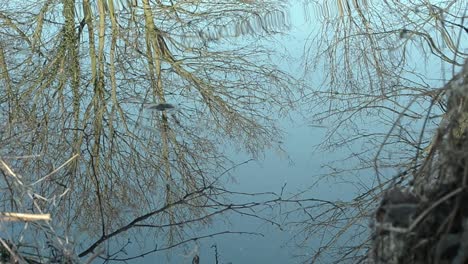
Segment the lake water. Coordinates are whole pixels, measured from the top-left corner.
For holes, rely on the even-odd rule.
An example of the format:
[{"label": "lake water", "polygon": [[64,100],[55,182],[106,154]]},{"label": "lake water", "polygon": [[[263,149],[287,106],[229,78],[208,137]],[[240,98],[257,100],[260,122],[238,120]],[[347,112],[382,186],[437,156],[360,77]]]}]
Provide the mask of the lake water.
[{"label": "lake water", "polygon": [[[22,184],[13,185],[25,193],[14,202],[24,205],[24,200],[37,199],[32,193],[37,190],[44,191],[52,196],[54,201],[44,198],[44,208],[50,205],[50,210],[55,210],[56,198],[70,207],[68,213],[72,214],[81,209],[90,211],[86,220],[98,226],[97,222],[102,221],[102,227],[106,219],[108,227],[115,223],[114,216],[127,217],[140,206],[146,210],[153,210],[165,205],[173,197],[169,197],[171,184],[175,182],[172,177],[182,186],[177,194],[190,191],[189,185],[185,181],[202,179],[184,179],[188,170],[198,171],[198,162],[190,160],[184,165],[191,164],[186,168],[180,169],[176,160],[185,158],[183,150],[192,143],[201,148],[213,137],[216,145],[222,143],[223,152],[233,163],[239,165],[224,175],[220,180],[230,192],[225,204],[232,204],[225,213],[213,217],[211,224],[188,228],[184,232],[184,238],[189,240],[181,245],[162,250],[167,244],[167,234],[163,232],[156,234],[144,231],[133,234],[127,239],[124,235],[117,246],[114,242],[98,248],[107,253],[119,251],[121,245],[125,245],[121,251],[110,258],[116,260],[125,262],[127,257],[129,263],[192,263],[193,256],[198,255],[201,263],[295,263],[311,257],[313,253],[325,244],[346,224],[349,217],[362,213],[360,220],[353,222],[348,233],[343,234],[337,242],[359,244],[369,235],[369,215],[379,200],[359,200],[360,204],[354,208],[342,208],[343,202],[352,202],[360,194],[367,192],[379,184],[378,180],[388,180],[400,171],[391,166],[401,161],[405,162],[415,156],[411,148],[405,149],[409,142],[417,142],[424,124],[422,116],[418,118],[401,118],[400,113],[414,111],[410,114],[418,115],[425,112],[432,101],[424,98],[425,95],[418,95],[420,99],[413,104],[411,93],[434,90],[443,85],[452,68],[441,62],[441,58],[449,61],[448,56],[433,57],[421,63],[419,55],[427,51],[418,48],[421,39],[411,36],[398,36],[398,32],[410,32],[405,28],[401,29],[397,22],[382,26],[392,29],[388,43],[395,43],[399,45],[408,45],[406,59],[407,71],[398,72],[399,77],[387,72],[385,78],[389,76],[393,78],[402,77],[404,81],[385,80],[386,89],[400,89],[393,93],[375,92],[373,81],[369,81],[368,85],[357,86],[353,81],[359,81],[359,77],[353,76],[352,81],[340,81],[335,82],[336,87],[325,87],[321,86],[325,80],[330,81],[332,70],[327,67],[336,67],[338,74],[353,74],[371,75],[377,81],[380,77],[379,72],[339,72],[343,63],[352,64],[352,69],[368,69],[360,64],[362,58],[368,55],[365,48],[359,47],[360,43],[355,44],[358,48],[352,61],[342,52],[335,52],[336,58],[329,58],[335,65],[321,61],[326,67],[310,70],[305,74],[305,66],[306,56],[315,53],[307,47],[315,48],[321,39],[333,34],[342,36],[343,42],[349,37],[337,25],[337,32],[325,31],[320,24],[324,17],[317,17],[335,12],[346,12],[343,5],[344,1],[326,1],[321,8],[311,3],[307,4],[297,0],[289,5],[289,13],[284,20],[275,20],[274,16],[268,17],[271,26],[280,28],[280,34],[270,34],[266,40],[255,33],[255,29],[244,25],[238,28],[239,32],[210,30],[198,31],[198,35],[190,35],[182,41],[192,44],[210,46],[215,51],[222,42],[210,43],[218,34],[234,34],[226,43],[235,47],[241,47],[244,41],[252,45],[261,44],[272,49],[269,59],[282,70],[301,81],[290,86],[298,85],[294,92],[296,106],[285,117],[277,113],[270,113],[271,109],[263,109],[260,113],[277,120],[279,127],[283,132],[284,138],[271,138],[271,142],[282,142],[282,149],[268,148],[254,159],[241,147],[239,142],[233,142],[232,138],[224,141],[222,131],[234,131],[237,127],[227,129],[211,126],[210,121],[214,123],[219,116],[209,116],[214,111],[221,111],[223,104],[210,104],[225,95],[227,99],[233,94],[233,101],[242,101],[244,96],[248,98],[249,92],[229,88],[226,95],[221,88],[218,94],[211,94],[217,87],[202,87],[199,80],[193,78],[192,71],[205,71],[206,78],[212,78],[217,82],[230,85],[230,82],[239,81],[233,76],[222,76],[225,72],[215,70],[225,66],[229,61],[208,60],[203,68],[196,64],[198,56],[203,59],[202,52],[191,54],[189,46],[185,51],[195,58],[183,58],[188,71],[181,71],[180,65],[174,62],[174,57],[166,50],[174,44],[164,42],[165,32],[154,30],[157,42],[158,51],[163,58],[162,71],[165,75],[164,83],[170,89],[161,91],[148,89],[148,76],[154,76],[152,71],[135,70],[135,66],[147,67],[155,71],[152,67],[157,68],[152,61],[146,65],[146,59],[151,60],[145,50],[144,43],[136,40],[128,51],[122,38],[115,42],[110,36],[104,47],[105,52],[96,58],[104,58],[103,68],[110,71],[102,74],[106,85],[102,86],[104,90],[116,83],[125,85],[124,89],[118,88],[118,92],[109,89],[102,93],[108,97],[97,97],[100,83],[87,75],[93,76],[92,65],[87,59],[93,60],[95,54],[87,53],[91,48],[88,36],[81,36],[81,53],[84,57],[76,61],[82,63],[82,90],[72,90],[68,85],[73,82],[67,71],[76,71],[72,64],[65,69],[66,60],[58,66],[54,63],[73,51],[73,43],[65,41],[60,45],[51,45],[49,49],[54,50],[55,46],[70,45],[63,53],[49,54],[50,57],[59,56],[55,59],[45,58],[42,54],[31,55],[31,70],[22,60],[28,61],[28,48],[32,42],[21,42],[22,35],[14,40],[20,43],[12,48],[9,41],[0,40],[0,48],[3,53],[3,41],[7,49],[5,54],[12,53],[16,55],[1,63],[16,66],[11,70],[14,81],[9,84],[18,85],[23,102],[16,104],[21,111],[11,111],[14,96],[10,89],[1,103],[2,110],[8,112],[8,118],[2,117],[3,126],[7,127],[14,118],[25,115],[22,123],[12,125],[14,131],[18,133],[17,143],[10,145],[10,138],[6,137],[4,143],[13,149],[2,149],[2,155],[20,155],[22,147],[27,154],[43,153],[51,153],[56,156],[45,157],[42,163],[18,162],[32,167],[31,171],[38,173],[39,177],[57,166],[60,160],[75,142],[69,142],[72,135],[84,134],[83,141],[77,150],[83,155],[83,164],[74,168],[75,172],[71,169],[62,173],[62,177],[48,176],[37,184],[23,186]],[[105,178],[75,181],[81,183],[68,190],[70,181],[65,180],[72,175],[85,177],[98,175],[95,171],[93,153],[102,149],[106,155],[100,161],[113,160],[114,152],[105,150],[114,148],[113,135],[110,131],[121,133],[120,138],[125,139],[125,146],[118,148],[122,164],[101,165],[101,176],[109,176],[108,183]],[[80,199],[60,200],[65,194],[57,198],[60,191],[81,190],[93,195],[94,183],[97,187],[97,195],[101,204],[99,191],[105,191],[108,196],[104,203],[113,214],[100,218],[101,207],[97,206],[96,198],[87,200],[87,196]],[[62,234],[68,238],[56,240],[65,241],[70,237],[84,248],[75,249],[79,251],[90,245],[79,243],[85,238],[90,236],[85,233],[69,234],[67,230],[74,230],[75,219],[62,214],[64,220],[53,232],[41,225],[35,226],[40,230],[46,230],[55,235]],[[0,237],[29,239],[27,232],[31,226],[20,223],[10,229],[6,228],[1,229]],[[58,11],[56,20],[52,23],[53,18],[47,17],[50,28],[43,36],[44,40],[51,35],[60,40],[61,25],[67,22]],[[117,105],[117,96],[126,112],[130,130],[138,131],[130,137],[122,125],[111,126],[124,119],[113,106]],[[50,76],[51,80],[29,81],[28,77],[31,71],[41,67],[38,65],[48,65],[44,70],[34,73],[39,75]],[[335,140],[336,146],[326,149],[317,146],[328,140],[327,132],[333,131],[336,126]],[[326,118],[324,122],[311,122],[314,116],[325,114],[330,112],[344,119],[332,121]],[[388,140],[392,151],[382,151],[382,156],[373,163],[372,155],[376,153],[381,143]],[[109,58],[113,58],[118,57],[119,72],[113,75],[111,64],[107,64]],[[400,47],[386,46],[393,59],[401,55]],[[132,190],[143,190],[145,201],[134,201]],[[24,137],[31,141],[31,145],[22,146],[22,124],[29,129]],[[88,104],[88,109],[80,111],[75,115],[76,98],[80,98],[81,107]],[[22,31],[15,30],[5,30],[1,36],[10,41],[10,36]],[[324,231],[317,231],[312,236],[311,223],[321,223]],[[52,246],[45,242],[48,233],[37,236],[43,238],[38,240],[48,251]],[[207,167],[217,162],[203,152],[199,157],[206,159]],[[130,40],[134,36],[144,37],[143,32],[126,32],[122,30]],[[427,144],[431,137],[429,132],[421,136],[422,145]],[[431,129],[436,127],[440,117],[435,117],[428,122]],[[250,76],[242,75],[240,80],[262,85],[256,80],[249,79]],[[168,142],[173,142],[171,155],[164,156]],[[314,104],[321,101],[321,95],[328,96],[330,104]],[[95,133],[105,126],[109,133],[95,137]],[[326,263],[335,257],[327,252],[322,258]],[[35,130],[40,130],[43,126],[47,126],[45,134],[33,134]],[[75,118],[87,121],[73,128]],[[127,203],[127,208],[112,207],[122,201]],[[76,8],[77,17],[83,17],[85,12],[80,8]],[[425,12],[425,8],[419,7],[413,12],[419,15]],[[116,43],[117,55],[111,52],[111,43]],[[252,211],[247,208],[233,209],[237,205],[252,206]],[[181,132],[172,134],[167,129],[168,119],[173,131]],[[186,10],[188,15],[199,7],[192,6]],[[223,113],[232,118],[230,108],[225,108]],[[80,30],[85,30],[84,21],[78,21]],[[336,215],[335,221],[319,222],[328,216],[331,220]],[[143,252],[149,252],[144,257],[132,258]],[[119,5],[119,9],[123,10],[124,1],[116,1]],[[466,43],[468,39],[464,35],[458,43]],[[364,92],[353,90],[354,86],[364,88]],[[197,135],[205,141],[196,145]],[[136,12],[142,17],[145,10],[141,8]],[[177,33],[184,32],[184,28],[173,28]],[[92,233],[95,237],[89,240],[99,239],[100,233]],[[112,196],[115,187],[121,196]],[[444,52],[450,53],[449,47],[442,45]],[[86,201],[75,209],[70,209],[81,201]],[[3,5],[14,10],[15,4]],[[350,113],[352,108],[356,106],[356,115]],[[320,93],[318,87],[324,89],[328,94]],[[63,92],[60,102],[55,96]],[[156,88],[163,83],[151,82]],[[161,27],[166,26],[165,20],[160,20]],[[10,183],[5,190],[13,192]],[[163,224],[168,223],[167,218],[161,217]],[[192,82],[177,81],[182,77]],[[466,51],[466,45],[460,44],[462,51]],[[231,125],[229,121],[225,123],[219,122],[227,127]],[[105,115],[112,110],[117,115]],[[349,119],[353,121],[342,126],[340,122],[348,122]],[[10,208],[8,202],[4,202],[4,208]],[[47,73],[48,67],[57,72]],[[445,40],[447,35],[440,39],[433,37],[438,41]],[[145,174],[146,170],[155,175],[149,176]],[[186,219],[191,219],[191,215],[183,215]],[[158,135],[165,139],[154,140]],[[262,90],[259,95],[269,95]],[[353,99],[348,102],[343,95]],[[249,137],[242,134],[237,139]],[[356,136],[357,141],[347,141]],[[197,23],[204,24],[203,20],[196,20]],[[336,160],[333,166],[325,166]],[[139,173],[145,177],[133,177]],[[376,172],[380,175],[380,179],[375,178]],[[117,77],[117,82],[108,76]],[[210,150],[200,150],[207,153],[211,154]],[[327,214],[321,215],[323,211],[328,209]],[[391,137],[386,133],[392,129]],[[28,22],[22,22],[20,29]],[[27,34],[34,34],[25,28]],[[138,25],[139,21],[129,20]],[[333,29],[334,24],[329,24],[329,28]],[[106,11],[110,6],[102,6]],[[54,44],[54,39],[46,39]],[[370,101],[375,99],[375,107]],[[42,105],[44,112],[38,111]],[[359,111],[360,106],[367,111]],[[26,76],[21,80],[20,73]],[[340,18],[333,22],[339,24]],[[330,103],[336,99],[335,106]],[[196,171],[189,176],[198,175]],[[31,96],[36,100],[28,101]],[[353,4],[362,3],[354,0]],[[280,22],[287,22],[287,27]],[[373,142],[366,142],[369,137]],[[240,1],[245,4],[251,1]],[[328,35],[321,37],[319,33]],[[442,113],[439,109],[434,113]],[[210,128],[203,131],[204,126]],[[112,170],[114,174],[105,172]],[[152,252],[156,248],[161,251]],[[34,128],[28,128],[32,123]],[[366,1],[362,1],[369,8]],[[430,7],[426,11],[433,11]],[[258,98],[252,100],[257,103]],[[15,152],[16,147],[21,150]],[[153,181],[151,177],[159,179]],[[208,210],[215,210],[214,206]],[[63,7],[58,5],[57,10]],[[61,77],[55,80],[56,75]],[[110,104],[105,106],[104,101]],[[383,110],[377,111],[380,106]],[[33,136],[29,137],[30,130]],[[185,140],[184,135],[190,138]],[[165,166],[161,160],[166,161]],[[86,164],[88,160],[92,165]],[[48,50],[43,48],[43,53]],[[147,181],[142,183],[137,180]],[[380,169],[374,169],[373,165]],[[247,109],[236,109],[242,111]],[[10,24],[6,23],[5,28]],[[93,12],[98,12],[98,8]],[[3,140],[3,130],[1,134]]]}]

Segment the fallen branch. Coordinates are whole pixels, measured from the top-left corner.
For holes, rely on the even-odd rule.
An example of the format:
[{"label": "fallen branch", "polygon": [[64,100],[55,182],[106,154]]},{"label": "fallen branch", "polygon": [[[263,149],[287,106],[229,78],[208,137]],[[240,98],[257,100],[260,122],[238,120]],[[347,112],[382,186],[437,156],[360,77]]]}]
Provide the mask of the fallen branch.
[{"label": "fallen branch", "polygon": [[51,218],[50,214],[35,214],[17,213],[0,213],[0,221],[27,221],[25,222],[32,221],[37,221],[44,220],[48,221],[52,219]]}]

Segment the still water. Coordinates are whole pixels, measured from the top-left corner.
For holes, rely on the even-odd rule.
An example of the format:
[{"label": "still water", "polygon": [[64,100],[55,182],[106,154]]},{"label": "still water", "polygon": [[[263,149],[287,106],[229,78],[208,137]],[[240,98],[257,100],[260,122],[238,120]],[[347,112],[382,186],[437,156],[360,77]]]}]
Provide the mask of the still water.
[{"label": "still water", "polygon": [[[284,197],[295,197],[299,193],[303,193],[303,197],[334,201],[336,200],[349,201],[363,188],[340,180],[319,181],[321,175],[328,171],[321,166],[333,160],[345,158],[352,150],[336,153],[317,150],[317,146],[325,139],[327,127],[321,125],[311,126],[301,113],[309,107],[300,105],[288,118],[278,120],[284,133],[283,144],[283,151],[267,150],[262,157],[239,166],[233,172],[233,177],[225,183],[227,188],[235,192],[248,193],[283,192]],[[301,233],[301,228],[285,225],[280,228],[261,220],[236,214],[229,214],[215,222],[208,228],[201,228],[200,235],[226,231],[258,232],[262,235],[236,234],[228,234],[213,238],[206,238],[188,243],[183,249],[175,249],[170,252],[155,253],[136,260],[140,263],[190,263],[195,255],[199,255],[200,263],[296,263],[310,257],[309,249],[319,247],[321,243],[320,239],[311,239],[308,243],[308,248],[304,250],[298,248],[295,236]],[[302,78],[305,43],[319,26],[311,22],[311,10],[304,10],[302,3],[296,3],[290,6],[290,26],[284,35],[274,36],[277,52],[282,56],[272,57],[272,61],[284,61],[279,68],[298,78]],[[231,159],[239,163],[250,160],[246,154],[227,147]],[[318,84],[322,77],[320,71],[312,75],[310,83]],[[255,197],[242,197],[236,202],[255,200]],[[371,185],[371,181],[361,174],[361,182]],[[271,215],[275,217],[280,216],[281,212],[275,210]],[[289,210],[288,206],[284,206],[283,211]],[[137,245],[137,251],[142,249]],[[216,262],[216,249],[218,258]],[[152,239],[148,244],[152,245]]]},{"label": "still water", "polygon": [[[91,1],[54,3],[47,1],[27,4],[21,1],[1,2],[0,69],[2,73],[1,120],[2,157],[6,157],[24,178],[9,174],[2,195],[14,197],[2,199],[3,211],[53,212],[54,225],[5,224],[0,236],[9,240],[32,241],[36,244],[28,249],[31,255],[48,252],[58,259],[81,252],[81,258],[102,252],[94,261],[141,263],[294,263],[312,258],[311,254],[330,242],[358,245],[369,235],[369,219],[378,200],[373,194],[401,170],[410,167],[414,149],[429,143],[432,134],[419,132],[436,128],[442,107],[432,111],[432,94],[450,75],[458,61],[466,53],[454,51],[455,41],[447,41],[464,27],[451,20],[451,28],[429,42],[431,52],[436,54],[420,63],[420,54],[427,55],[427,44],[418,37],[435,33],[432,27],[425,25],[415,31],[402,26],[396,17],[434,22],[437,28],[447,9],[424,3],[410,8],[398,1],[371,5],[366,1],[324,1],[320,5],[305,1],[295,1],[284,7],[288,12],[279,12],[275,1],[227,1],[222,4],[143,0],[138,1]],[[347,224],[350,228],[335,241],[329,241]],[[271,10],[262,17],[249,8],[254,2],[257,11]],[[336,257],[326,251],[321,260],[328,262]],[[458,44],[464,52],[466,37],[459,37]],[[317,55],[315,48],[323,51],[315,61],[310,57]],[[365,247],[352,252],[363,255]],[[376,17],[363,16],[363,9]],[[369,26],[374,20],[386,22]],[[203,216],[216,211],[214,218]],[[245,15],[251,16],[253,20],[243,20]]]}]

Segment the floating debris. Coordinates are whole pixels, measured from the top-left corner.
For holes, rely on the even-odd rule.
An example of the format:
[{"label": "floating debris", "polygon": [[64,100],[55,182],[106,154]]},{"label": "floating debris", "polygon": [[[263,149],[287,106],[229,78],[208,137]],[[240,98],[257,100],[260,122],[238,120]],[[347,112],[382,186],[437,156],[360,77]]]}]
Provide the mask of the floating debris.
[{"label": "floating debris", "polygon": [[175,108],[172,104],[164,103],[160,103],[162,104],[153,105],[148,107],[148,109],[154,109],[160,111],[164,111],[166,110]]},{"label": "floating debris", "polygon": [[412,31],[404,28],[400,30],[400,36],[399,34],[400,39],[407,39],[411,38]]}]

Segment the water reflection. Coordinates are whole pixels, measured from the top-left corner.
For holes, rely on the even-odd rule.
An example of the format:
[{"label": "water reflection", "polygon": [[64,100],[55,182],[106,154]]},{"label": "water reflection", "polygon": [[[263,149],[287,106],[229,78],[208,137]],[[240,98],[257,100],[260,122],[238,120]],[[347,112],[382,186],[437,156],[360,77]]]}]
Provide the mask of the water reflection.
[{"label": "water reflection", "polygon": [[[304,255],[308,260],[320,256],[322,248],[331,249],[340,238],[352,239],[350,255],[355,259],[366,253],[367,226],[362,221],[368,217],[381,189],[394,182],[394,167],[418,167],[419,157],[413,159],[414,149],[421,148],[432,137],[420,131],[422,118],[439,119],[445,109],[433,110],[433,101],[441,96],[410,63],[409,50],[413,50],[419,39],[437,59],[458,66],[466,54],[454,42],[465,27],[455,21],[463,7],[449,15],[450,9],[419,5],[416,10],[394,0],[393,12],[379,12],[380,8],[392,8],[387,2],[371,5],[366,1],[328,1],[311,4],[323,20],[322,31],[306,50],[305,72],[318,74],[310,82],[317,87],[304,93],[304,85],[273,61],[286,62],[269,42],[276,33],[291,30],[287,8],[276,1],[130,1],[83,1],[25,3],[21,1],[8,1],[0,14],[0,69],[2,85],[0,127],[3,181],[2,204],[4,212],[52,213],[53,221],[49,223],[7,224],[11,231],[2,233],[3,249],[9,249],[9,257],[30,253],[38,263],[58,258],[85,258],[109,261],[132,261],[144,256],[184,248],[184,261],[203,262],[209,239],[233,235],[262,236],[258,230],[246,231],[227,226],[219,219],[250,223],[258,221],[282,230],[286,222],[291,224],[299,246],[318,248],[317,255]],[[298,99],[309,106],[311,119],[329,131],[320,150],[340,150],[332,154],[342,160],[328,166],[327,177],[347,175],[356,176],[345,180],[357,188],[333,186],[328,192],[305,199],[299,189],[294,193],[284,191],[291,179],[276,181],[279,161],[271,163],[273,179],[251,180],[240,191],[228,184],[235,168],[263,155],[267,148],[283,153],[282,134],[277,121],[297,106]],[[128,237],[149,247],[124,257],[131,245]],[[254,185],[274,187],[261,193],[246,192]],[[319,138],[317,133],[301,137],[299,149],[312,138]],[[311,242],[318,234],[326,241],[319,245]],[[234,162],[235,151],[241,151],[243,157]],[[199,241],[207,241],[204,251],[198,249]],[[423,27],[411,28],[420,21],[425,21]],[[337,190],[341,192],[339,201],[333,198]],[[403,27],[400,22],[405,19],[412,21]],[[364,193],[356,198],[350,190]],[[319,163],[308,171],[318,172]],[[375,171],[379,184],[372,181]],[[238,252],[247,252],[245,244]],[[71,254],[70,245],[77,250]]]},{"label": "water reflection", "polygon": [[[125,251],[128,236],[137,235],[142,242],[147,234],[156,237],[158,247],[151,252],[168,250],[203,236],[197,233],[197,229],[210,223],[214,217],[230,211],[256,217],[256,212],[265,202],[275,202],[275,194],[259,194],[262,203],[229,201],[234,196],[247,196],[251,194],[235,193],[222,187],[234,164],[223,149],[230,145],[256,158],[268,147],[280,147],[276,140],[281,136],[275,118],[287,112],[293,105],[293,77],[279,70],[266,56],[270,51],[261,47],[254,39],[240,39],[232,45],[224,44],[209,49],[211,41],[250,34],[260,29],[269,35],[274,28],[286,22],[286,17],[275,2],[239,6],[228,2],[214,5],[209,2],[187,3],[137,1],[130,3],[107,1],[92,2],[84,0],[79,3],[73,1],[25,3],[18,1],[7,2],[2,13],[1,68],[5,90],[1,100],[2,157],[24,178],[5,177],[2,204],[4,212],[28,210],[50,212],[54,217],[46,231],[39,226],[27,226],[27,231],[38,235],[27,240],[29,249],[22,247],[20,251],[32,253],[36,261],[43,262],[52,253],[44,250],[49,242],[61,249],[70,238],[75,238],[76,255],[81,258],[117,259],[113,253]],[[244,232],[226,230],[208,234],[206,238],[226,234]],[[19,238],[12,232],[4,235],[13,241]],[[27,155],[38,155],[33,159],[15,159]]]}]

